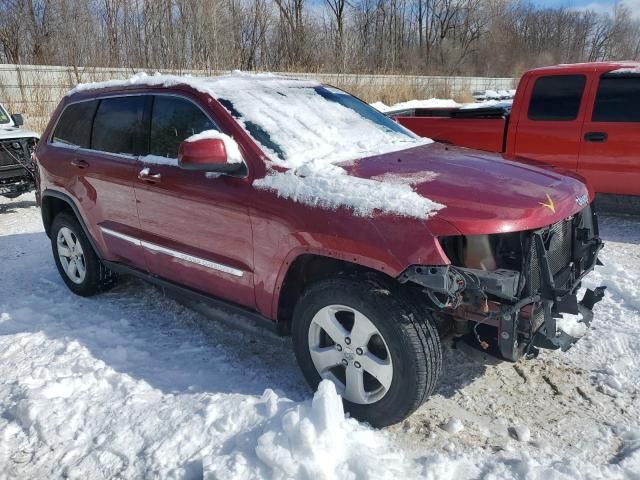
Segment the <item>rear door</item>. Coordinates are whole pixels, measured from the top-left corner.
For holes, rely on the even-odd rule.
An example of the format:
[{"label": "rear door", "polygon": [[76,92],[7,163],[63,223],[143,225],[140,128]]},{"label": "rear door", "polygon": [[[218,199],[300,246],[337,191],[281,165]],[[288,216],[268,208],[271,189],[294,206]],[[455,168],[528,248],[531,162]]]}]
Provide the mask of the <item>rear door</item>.
[{"label": "rear door", "polygon": [[128,264],[140,269],[146,270],[141,246],[134,240],[139,231],[133,184],[139,170],[138,154],[144,147],[145,138],[143,134],[145,108],[143,96],[127,95],[79,102],[67,105],[53,133],[49,147],[51,151],[46,156],[52,160],[46,168],[65,182],[64,187],[80,207],[92,236],[99,242],[107,259]]},{"label": "rear door", "polygon": [[640,73],[609,73],[600,76],[595,93],[595,99],[582,129],[582,145],[580,153],[578,172],[590,181],[596,191],[602,193],[640,195]]},{"label": "rear door", "polygon": [[242,203],[247,190],[252,187],[246,179],[211,175],[204,172],[182,170],[177,163],[178,148],[182,141],[192,135],[207,130],[218,130],[217,126],[204,110],[197,104],[197,100],[182,96],[154,94],[151,111],[149,155],[142,158],[142,165],[135,185],[145,258],[152,273],[166,279],[205,293],[248,307],[254,307],[252,231],[247,207]]},{"label": "rear door", "polygon": [[586,109],[582,101],[588,78],[580,73],[575,75],[551,75],[541,76],[527,86],[528,91],[525,96],[529,101],[528,110],[522,112],[517,127],[515,151],[516,158],[529,159],[558,166],[567,170],[576,171],[580,149],[582,126]]}]

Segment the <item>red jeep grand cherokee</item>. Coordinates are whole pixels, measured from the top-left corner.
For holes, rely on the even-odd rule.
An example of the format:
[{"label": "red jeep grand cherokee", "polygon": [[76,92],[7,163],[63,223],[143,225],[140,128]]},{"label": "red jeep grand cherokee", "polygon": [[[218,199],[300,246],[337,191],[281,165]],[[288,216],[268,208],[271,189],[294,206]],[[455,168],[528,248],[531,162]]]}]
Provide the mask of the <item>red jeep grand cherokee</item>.
[{"label": "red jeep grand cherokee", "polygon": [[291,332],[296,357],[307,380],[314,389],[323,377],[334,381],[350,413],[379,427],[395,423],[412,413],[433,391],[441,371],[441,337],[452,334],[464,336],[510,361],[537,354],[537,348],[568,348],[574,339],[555,328],[560,313],[582,314],[588,324],[593,306],[603,295],[603,287],[587,291],[580,303],[575,295],[583,277],[594,268],[601,245],[588,187],[575,179],[467,149],[453,148],[417,137],[356,98],[330,86],[269,75],[235,74],[216,78],[137,76],[129,80],[81,85],[70,92],[59,105],[36,150],[42,216],[59,272],[71,291],[89,296],[113,284],[118,274],[133,274],[203,299],[242,307],[248,314],[273,320],[281,333]]}]

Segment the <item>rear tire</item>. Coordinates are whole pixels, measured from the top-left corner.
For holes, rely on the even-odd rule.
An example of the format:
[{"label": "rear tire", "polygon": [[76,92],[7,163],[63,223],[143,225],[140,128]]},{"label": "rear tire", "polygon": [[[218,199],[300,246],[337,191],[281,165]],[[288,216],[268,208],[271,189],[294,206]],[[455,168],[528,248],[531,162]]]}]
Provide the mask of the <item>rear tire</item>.
[{"label": "rear tire", "polygon": [[343,397],[344,407],[351,415],[376,427],[383,427],[402,421],[417,409],[435,389],[441,370],[442,351],[438,334],[432,319],[399,291],[391,291],[377,284],[358,279],[337,278],[318,282],[307,289],[298,302],[294,312],[292,330],[293,347],[300,367],[310,386],[315,390],[323,377],[332,380]]},{"label": "rear tire", "polygon": [[51,230],[51,242],[54,259],[59,272],[64,282],[71,291],[80,296],[91,296],[112,286],[116,281],[116,274],[104,266],[96,254],[83,229],[75,217],[67,212],[61,212],[53,219]]}]

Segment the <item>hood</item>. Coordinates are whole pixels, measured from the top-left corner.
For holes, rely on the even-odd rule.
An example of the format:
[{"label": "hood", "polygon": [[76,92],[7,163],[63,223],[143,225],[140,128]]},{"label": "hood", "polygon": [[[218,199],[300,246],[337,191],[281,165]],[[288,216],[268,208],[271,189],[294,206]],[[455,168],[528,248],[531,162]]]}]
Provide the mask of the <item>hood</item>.
[{"label": "hood", "polygon": [[351,175],[385,181],[409,183],[420,195],[447,206],[436,213],[435,218],[447,221],[463,234],[469,235],[528,230],[550,225],[568,217],[584,208],[586,199],[591,200],[591,195],[584,183],[576,179],[549,170],[505,160],[500,156],[463,148],[434,143],[402,151],[366,158],[344,167]]},{"label": "hood", "polygon": [[12,126],[8,125],[0,125],[0,140],[5,140],[25,138],[34,138],[39,139],[39,135],[33,131]]}]

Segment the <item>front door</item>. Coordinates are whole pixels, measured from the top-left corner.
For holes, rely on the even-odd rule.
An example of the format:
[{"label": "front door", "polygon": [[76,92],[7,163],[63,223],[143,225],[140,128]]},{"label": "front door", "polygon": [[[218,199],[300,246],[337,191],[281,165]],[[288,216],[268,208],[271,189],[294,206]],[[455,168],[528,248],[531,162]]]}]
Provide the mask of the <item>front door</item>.
[{"label": "front door", "polygon": [[247,207],[242,202],[243,194],[250,185],[245,179],[211,175],[204,172],[182,170],[177,164],[178,145],[187,137],[205,130],[218,129],[214,123],[194,101],[181,96],[165,95],[154,95],[151,115],[149,156],[141,158],[143,162],[135,188],[142,235],[142,244],[149,269],[155,275],[191,288],[250,308],[254,307],[252,231]]},{"label": "front door", "polygon": [[582,142],[580,154],[578,172],[588,180],[597,192],[619,194],[640,195],[640,73],[606,73],[599,79],[592,111],[587,112],[587,117],[582,130]]}]

